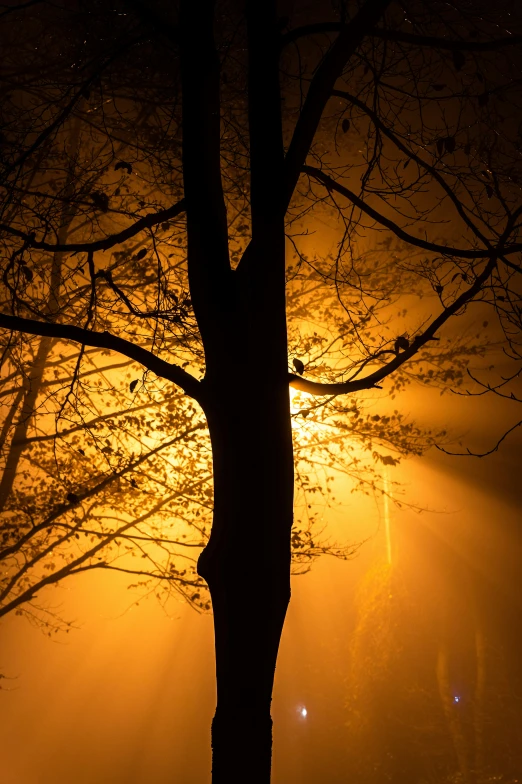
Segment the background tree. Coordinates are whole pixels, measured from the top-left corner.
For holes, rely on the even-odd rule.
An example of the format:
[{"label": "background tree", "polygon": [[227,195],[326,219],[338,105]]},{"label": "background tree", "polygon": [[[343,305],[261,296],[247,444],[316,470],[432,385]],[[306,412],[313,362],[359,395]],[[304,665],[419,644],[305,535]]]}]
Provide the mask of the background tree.
[{"label": "background tree", "polygon": [[[519,700],[509,666],[501,652],[503,636],[496,622],[501,602],[472,566],[426,526],[408,525],[404,519],[394,527],[393,558],[387,558],[385,548],[362,580],[356,598],[357,614],[349,652],[347,693],[348,739],[359,751],[348,758],[346,775],[363,782],[418,780],[429,782],[471,782],[515,781],[520,767],[520,723],[516,718]],[[430,547],[418,546],[427,535]],[[475,536],[472,528],[466,537]]]},{"label": "background tree", "polygon": [[[198,562],[198,574],[209,586],[215,623],[218,704],[213,724],[213,777],[216,782],[246,775],[254,782],[269,781],[271,744],[270,700],[278,645],[290,594],[294,456],[288,386],[330,401],[326,416],[341,429],[364,429],[354,395],[392,380],[385,390],[392,396],[413,378],[427,383],[459,383],[468,357],[479,353],[477,344],[456,341],[446,325],[460,315],[465,323],[471,303],[497,304],[499,290],[519,272],[520,165],[515,117],[519,71],[513,48],[521,39],[505,27],[510,4],[493,9],[379,1],[288,9],[289,18],[273,3],[222,4],[145,4],[132,0],[109,10],[96,3],[64,10],[42,3],[6,11],[12,45],[8,50],[8,88],[2,104],[4,205],[2,214],[4,303],[0,323],[8,331],[3,354],[13,373],[26,367],[28,346],[20,334],[79,343],[69,387],[52,412],[59,423],[73,402],[79,419],[85,418],[86,347],[118,352],[191,397],[202,408],[209,430],[213,464],[213,520],[210,536]],[[395,459],[372,448],[372,435],[385,443],[394,430],[413,445],[418,435],[393,411],[373,419],[367,443],[382,464]],[[120,481],[132,462],[117,450],[124,428],[98,448]],[[75,538],[88,499],[70,489],[71,518],[65,536]],[[328,222],[330,252],[315,252],[308,233]],[[175,426],[183,438],[195,425],[181,414],[183,402],[165,428]],[[184,466],[198,465],[203,488],[206,475],[198,451]],[[126,531],[107,527],[103,534],[109,544]],[[77,132],[79,140],[64,167],[64,151]],[[31,539],[35,504],[24,509]],[[300,307],[287,312],[285,286],[290,300],[300,295]],[[301,416],[312,422],[315,403],[305,406]],[[55,528],[47,518],[44,537]],[[126,158],[117,152],[123,138]]]}]

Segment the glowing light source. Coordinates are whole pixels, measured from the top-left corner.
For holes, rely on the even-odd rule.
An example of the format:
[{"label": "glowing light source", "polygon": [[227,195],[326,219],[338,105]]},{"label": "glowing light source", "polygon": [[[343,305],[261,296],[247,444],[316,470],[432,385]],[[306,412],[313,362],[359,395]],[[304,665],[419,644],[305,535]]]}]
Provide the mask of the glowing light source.
[{"label": "glowing light source", "polygon": [[308,713],[308,712],[305,706],[298,708],[300,715],[305,719]]},{"label": "glowing light source", "polygon": [[455,703],[459,703],[460,701],[460,696],[456,695],[454,697],[454,701]]},{"label": "glowing light source", "polygon": [[312,405],[317,402],[312,394],[289,387],[290,399],[290,408],[292,414],[297,414],[307,410]]}]

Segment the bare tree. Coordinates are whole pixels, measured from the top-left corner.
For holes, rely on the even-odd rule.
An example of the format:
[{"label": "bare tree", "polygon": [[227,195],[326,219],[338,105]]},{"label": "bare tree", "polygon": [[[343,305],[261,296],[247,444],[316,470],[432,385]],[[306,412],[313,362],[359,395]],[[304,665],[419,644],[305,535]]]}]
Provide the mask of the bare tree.
[{"label": "bare tree", "polygon": [[[318,399],[305,407],[302,417],[330,397],[333,420],[358,427],[356,394],[384,387],[391,397],[414,378],[426,383],[455,384],[464,377],[467,359],[488,347],[456,341],[448,326],[497,300],[496,291],[520,272],[521,161],[518,152],[519,44],[509,3],[487,6],[369,1],[277,9],[276,3],[156,3],[127,0],[108,10],[96,2],[63,10],[43,2],[6,10],[10,33],[3,129],[2,180],[6,195],[1,220],[4,295],[0,326],[5,329],[4,357],[15,366],[27,346],[22,334],[79,344],[70,384],[55,414],[59,421],[74,396],[82,402],[86,347],[119,353],[198,403],[207,421],[213,460],[213,523],[196,570],[209,587],[214,615],[218,704],[212,727],[213,781],[269,782],[271,755],[271,696],[278,646],[289,599],[293,511],[294,457],[288,385]],[[65,144],[77,122],[89,139],[78,147],[73,186],[63,165]],[[401,419],[391,412],[373,431],[382,442]],[[66,238],[60,235],[65,205],[75,202]],[[50,308],[58,283],[51,276],[59,258],[59,300]],[[314,245],[312,232],[327,224],[326,234]],[[290,299],[301,296],[298,306],[287,312],[286,288]],[[121,158],[116,147],[122,139],[131,155]],[[407,308],[397,297],[407,293]]]}]

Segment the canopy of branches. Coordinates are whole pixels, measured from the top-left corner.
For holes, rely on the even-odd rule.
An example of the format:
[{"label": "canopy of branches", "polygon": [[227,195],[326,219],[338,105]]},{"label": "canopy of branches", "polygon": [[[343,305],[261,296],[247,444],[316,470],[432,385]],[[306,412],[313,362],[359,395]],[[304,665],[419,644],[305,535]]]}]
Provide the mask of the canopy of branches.
[{"label": "canopy of branches", "polygon": [[[59,623],[38,593],[69,575],[97,568],[121,569],[161,597],[176,590],[197,607],[209,606],[204,586],[195,569],[195,558],[208,538],[212,500],[210,447],[196,387],[205,370],[205,357],[190,292],[182,156],[182,110],[177,3],[159,3],[157,15],[148,15],[140,2],[24,4],[1,14],[4,74],[0,115],[0,226],[2,387],[1,575],[1,614],[14,610],[54,627]],[[315,517],[326,501],[332,471],[340,470],[369,492],[379,486],[379,468],[407,454],[422,452],[438,435],[418,428],[388,401],[365,413],[360,392],[382,386],[391,398],[413,381],[457,389],[465,382],[468,364],[502,344],[511,367],[478,381],[510,397],[519,372],[521,215],[520,36],[497,23],[507,16],[499,4],[391,3],[378,25],[367,19],[364,34],[342,41],[344,20],[356,17],[358,3],[299,3],[280,18],[280,83],[285,159],[285,201],[287,244],[287,309],[289,340],[289,382],[302,392],[292,400],[300,517],[292,540],[298,570],[325,551],[348,555],[320,540]],[[226,206],[230,268],[239,275],[251,237],[250,140],[244,19],[233,1],[218,4],[214,31],[220,63],[220,168]],[[264,372],[262,355],[249,357],[252,418],[263,404],[256,394],[256,381]],[[474,303],[480,322],[492,321],[490,332],[469,331]],[[353,50],[337,77],[332,67],[349,45]]]}]

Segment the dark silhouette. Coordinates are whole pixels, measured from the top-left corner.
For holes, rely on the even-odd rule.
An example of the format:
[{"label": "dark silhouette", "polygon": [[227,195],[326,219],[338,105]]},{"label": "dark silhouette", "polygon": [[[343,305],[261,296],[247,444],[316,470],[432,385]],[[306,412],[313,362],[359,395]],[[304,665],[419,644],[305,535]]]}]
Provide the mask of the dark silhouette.
[{"label": "dark silhouette", "polygon": [[[7,194],[0,222],[4,292],[0,317],[6,358],[16,362],[20,334],[69,341],[85,346],[119,353],[183,391],[204,411],[212,447],[214,500],[212,531],[198,562],[198,573],[210,589],[215,629],[217,707],[212,726],[213,782],[270,781],[272,730],[270,707],[278,647],[289,599],[294,476],[289,386],[318,398],[348,396],[389,383],[391,395],[414,375],[423,383],[460,384],[467,356],[478,353],[477,345],[454,348],[441,340],[445,327],[478,301],[502,318],[519,301],[513,277],[520,272],[520,167],[514,118],[518,102],[516,49],[522,40],[507,13],[512,4],[475,4],[458,9],[432,2],[406,5],[383,0],[311,4],[263,2],[146,2],[121,0],[108,10],[102,3],[72,4],[68,11],[33,3],[3,12],[12,37],[8,49],[13,92],[3,109],[2,182]],[[302,328],[290,373],[285,285],[311,280],[331,293],[317,304],[310,286],[294,313],[294,331],[304,321],[331,319],[337,334],[330,343],[317,330]],[[334,214],[338,234],[335,253],[316,259],[302,246],[303,223],[324,215]],[[375,316],[378,304],[390,320],[397,297],[398,289],[429,304],[404,327],[404,313],[388,328]],[[67,139],[77,119],[85,137],[76,148]],[[170,246],[183,248],[183,265],[171,261]],[[128,143],[124,161],[114,151],[123,138]],[[75,170],[74,182],[64,179],[65,161]],[[287,241],[296,249],[293,268],[287,260]],[[83,499],[73,491],[67,500],[73,506]],[[39,79],[45,56],[48,78]],[[374,453],[385,465],[394,459]],[[138,124],[137,105],[146,121]]]}]

